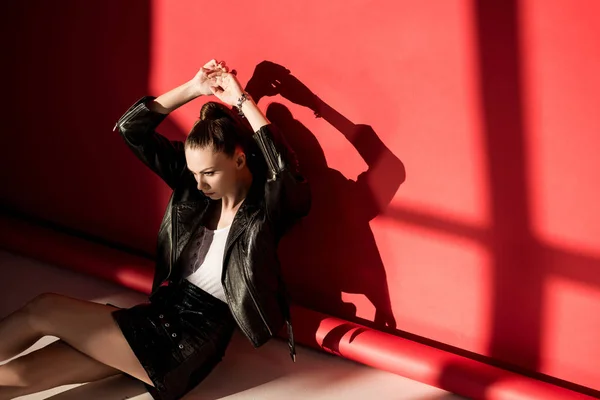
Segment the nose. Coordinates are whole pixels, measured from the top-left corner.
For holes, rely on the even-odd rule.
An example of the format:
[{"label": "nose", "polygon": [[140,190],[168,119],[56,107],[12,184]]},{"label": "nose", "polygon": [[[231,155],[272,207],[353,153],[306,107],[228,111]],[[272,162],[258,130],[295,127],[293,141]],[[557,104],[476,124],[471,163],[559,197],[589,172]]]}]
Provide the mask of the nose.
[{"label": "nose", "polygon": [[208,186],[204,180],[202,176],[203,175],[200,175],[197,181],[198,182],[197,189],[201,191],[205,190],[209,187]]}]

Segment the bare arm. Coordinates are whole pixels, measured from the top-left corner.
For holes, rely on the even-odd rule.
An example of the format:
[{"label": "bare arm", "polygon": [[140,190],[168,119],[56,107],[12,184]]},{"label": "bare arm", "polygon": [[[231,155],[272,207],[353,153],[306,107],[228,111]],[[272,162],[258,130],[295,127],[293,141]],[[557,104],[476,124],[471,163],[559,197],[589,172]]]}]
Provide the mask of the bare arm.
[{"label": "bare arm", "polygon": [[212,94],[210,86],[213,82],[211,77],[217,71],[227,71],[226,63],[212,60],[201,68],[195,76],[187,82],[165,93],[157,98],[146,96],[137,101],[119,120],[115,126],[119,131],[127,144],[137,157],[168,184],[171,188],[175,188],[186,163],[184,155],[183,142],[179,141],[172,141],[156,132],[156,128],[168,115],[172,111],[199,96]]},{"label": "bare arm", "polygon": [[227,73],[229,70],[224,61],[211,60],[201,68],[198,72],[192,79],[177,87],[159,96],[147,105],[150,110],[162,114],[168,114],[178,108],[200,96],[205,95],[212,95],[210,88],[211,83],[218,72],[223,72]]},{"label": "bare arm", "polygon": [[162,114],[168,114],[178,108],[202,95],[197,85],[191,80],[159,96],[147,105],[150,110]]},{"label": "bare arm", "polygon": [[242,111],[255,132],[259,131],[263,126],[270,124],[270,123],[265,115],[258,107],[254,101],[250,96],[248,100],[244,101],[242,105]]},{"label": "bare arm", "polygon": [[[211,87],[212,93],[222,101],[231,106],[237,106],[238,99],[245,93],[235,75],[225,72],[216,72],[214,75],[215,86]],[[249,96],[242,104],[241,109],[252,128],[254,132],[258,132],[263,127],[270,124],[270,123],[265,115],[258,107],[253,99]]]},{"label": "bare arm", "polygon": [[[310,188],[308,182],[301,173],[297,158],[277,128],[271,124],[265,115],[249,96],[241,105],[242,112],[247,119],[254,132],[253,138],[262,152],[269,170],[265,187],[265,196],[268,216],[276,225],[279,229],[279,233],[283,233],[299,218],[306,215],[310,209],[311,199]],[[237,107],[238,100],[244,93],[238,80],[234,75],[227,73],[219,73],[215,80],[218,85],[211,87],[213,94],[226,104]]]}]

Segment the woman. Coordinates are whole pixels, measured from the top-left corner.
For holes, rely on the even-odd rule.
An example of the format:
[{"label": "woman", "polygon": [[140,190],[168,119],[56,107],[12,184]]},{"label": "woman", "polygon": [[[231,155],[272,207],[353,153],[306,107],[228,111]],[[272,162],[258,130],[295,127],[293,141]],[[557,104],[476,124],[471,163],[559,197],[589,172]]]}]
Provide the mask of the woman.
[{"label": "woman", "polygon": [[[65,384],[93,381],[123,372],[143,381],[155,399],[178,399],[197,385],[222,358],[236,324],[256,348],[268,341],[287,323],[290,355],[296,358],[285,287],[282,281],[276,252],[278,241],[292,224],[307,213],[310,207],[309,185],[300,173],[294,154],[224,63],[211,60],[188,82],[156,98],[143,97],[123,115],[116,126],[135,155],[163,179],[174,190],[159,230],[156,270],[149,302],[127,309],[78,300],[55,294],[42,294],[0,322],[0,361],[19,354],[44,335],[58,336],[59,341],[0,366],[0,399],[11,398]],[[219,103],[207,102],[185,142],[170,141],[154,131],[170,112],[199,96],[211,94],[236,109],[237,113]]]}]

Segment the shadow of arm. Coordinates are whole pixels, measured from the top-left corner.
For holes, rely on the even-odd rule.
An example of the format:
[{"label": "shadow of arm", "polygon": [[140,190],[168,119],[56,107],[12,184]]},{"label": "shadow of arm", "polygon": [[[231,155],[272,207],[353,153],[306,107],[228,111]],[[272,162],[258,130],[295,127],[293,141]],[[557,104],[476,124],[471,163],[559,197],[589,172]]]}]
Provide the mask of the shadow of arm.
[{"label": "shadow of arm", "polygon": [[368,169],[359,175],[356,182],[357,193],[362,196],[367,206],[367,213],[370,219],[374,218],[390,203],[401,184],[405,181],[406,175],[404,164],[389,149],[380,139],[371,126],[362,124],[355,124],[342,115],[315,95],[314,106],[315,113],[323,118],[345,136],[368,165]]},{"label": "shadow of arm", "polygon": [[257,102],[263,97],[278,94],[296,104],[307,107],[314,111],[316,115],[323,118],[344,135],[349,142],[353,145],[368,165],[368,169],[357,177],[355,191],[356,196],[360,197],[362,210],[367,216],[369,220],[378,215],[391,201],[400,186],[404,181],[406,176],[404,164],[385,145],[369,125],[358,125],[353,123],[318,97],[286,68],[278,64],[268,61],[263,61],[257,65],[253,74],[247,85],[246,89]]}]

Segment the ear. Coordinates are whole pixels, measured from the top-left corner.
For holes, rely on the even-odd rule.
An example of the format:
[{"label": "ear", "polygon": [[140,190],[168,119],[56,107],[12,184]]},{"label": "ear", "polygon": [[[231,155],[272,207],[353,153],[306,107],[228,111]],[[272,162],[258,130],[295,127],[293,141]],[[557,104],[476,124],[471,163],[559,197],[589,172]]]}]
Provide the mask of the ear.
[{"label": "ear", "polygon": [[236,151],[235,160],[236,168],[239,170],[243,168],[246,164],[246,156],[244,152],[242,151],[238,151],[237,153]]}]

